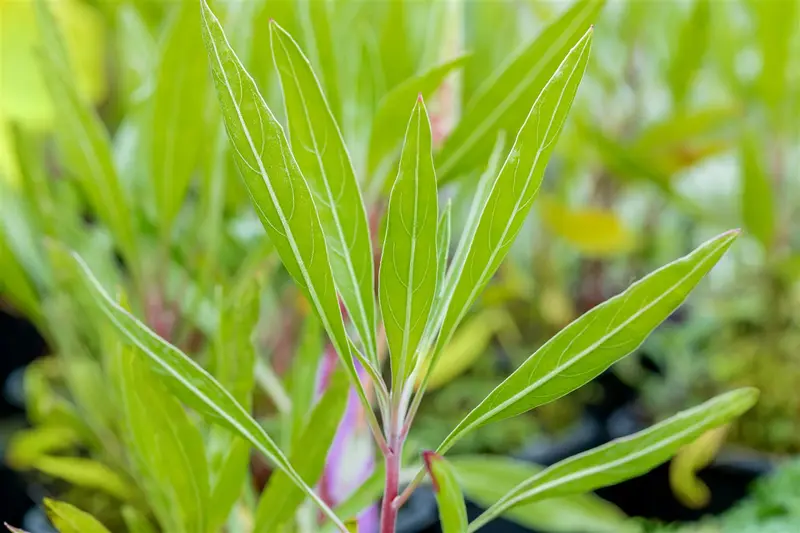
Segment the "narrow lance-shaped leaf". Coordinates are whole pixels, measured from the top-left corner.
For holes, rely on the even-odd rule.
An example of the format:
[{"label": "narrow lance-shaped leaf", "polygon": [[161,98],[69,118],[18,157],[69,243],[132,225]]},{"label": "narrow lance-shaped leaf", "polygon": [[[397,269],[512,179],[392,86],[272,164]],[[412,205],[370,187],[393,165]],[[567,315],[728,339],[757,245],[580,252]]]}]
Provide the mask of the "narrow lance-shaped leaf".
[{"label": "narrow lance-shaped leaf", "polygon": [[130,480],[123,478],[108,466],[94,460],[80,457],[42,456],[35,461],[30,467],[56,479],[64,480],[73,486],[104,492],[122,501],[132,501],[135,497],[135,493],[130,484]]},{"label": "narrow lance-shaped leaf", "polygon": [[334,281],[371,360],[377,365],[375,332],[374,269],[366,212],[354,171],[342,136],[330,108],[309,62],[291,36],[273,21],[270,28],[273,57],[281,82],[288,117],[289,135],[294,156],[301,171],[307,182],[316,205],[329,254]]},{"label": "narrow lance-shaped leaf", "polygon": [[490,153],[492,143],[500,130],[517,131],[527,114],[530,104],[548,83],[549,79],[558,71],[561,60],[567,53],[585,39],[585,31],[593,22],[603,5],[603,0],[580,0],[549,26],[518,55],[500,69],[481,86],[468,104],[460,121],[437,156],[437,166],[440,181],[448,181],[485,163]]},{"label": "narrow lance-shaped leaf", "polygon": [[192,174],[197,165],[204,136],[204,122],[208,71],[202,48],[198,7],[192,2],[184,2],[178,8],[178,17],[169,29],[158,66],[153,97],[151,132],[149,136],[151,165],[150,174],[162,237],[168,239],[172,225],[186,194]]},{"label": "narrow lance-shaped leaf", "polygon": [[667,77],[673,97],[676,106],[683,106],[687,96],[690,92],[692,82],[703,61],[708,44],[711,19],[709,0],[695,0],[693,8],[680,30],[671,63],[668,70]]},{"label": "narrow lance-shaped leaf", "polygon": [[[311,192],[292,154],[282,128],[263,100],[252,78],[246,71],[230,46],[219,22],[207,4],[203,1],[203,30],[217,92],[236,161],[252,202],[284,265],[311,302],[356,387],[361,401],[367,409],[368,419],[375,432],[377,425],[367,397],[356,370],[340,310],[324,236]],[[357,351],[356,355],[376,384],[380,382],[380,376],[369,360]]]},{"label": "narrow lance-shaped leaf", "polygon": [[[333,441],[344,411],[348,396],[349,386],[346,375],[336,371],[327,390],[314,407],[303,430],[293,445],[290,460],[302,477],[310,484],[316,484],[323,472],[328,451]],[[302,491],[295,487],[285,474],[279,472],[272,476],[259,502],[255,518],[254,533],[268,533],[279,530],[282,525],[293,517],[295,512],[304,499]]]},{"label": "narrow lance-shaped leaf", "polygon": [[[250,411],[255,378],[256,352],[253,345],[252,336],[259,318],[261,290],[258,281],[251,280],[237,293],[233,288],[227,296],[223,294],[213,354],[215,375],[220,382],[244,408]],[[240,495],[247,476],[250,451],[247,441],[219,427],[213,427],[207,439],[207,453],[209,461],[210,487],[210,500],[215,504],[209,508],[209,530],[216,531],[224,522]]]},{"label": "narrow lance-shaped leaf", "polygon": [[298,0],[298,9],[299,21],[303,29],[305,40],[309,47],[309,55],[316,70],[320,75],[321,85],[324,89],[331,112],[336,121],[342,121],[342,102],[340,94],[337,45],[332,36],[331,17],[334,6],[331,2],[318,2],[314,0]]},{"label": "narrow lance-shaped leaf", "polygon": [[591,46],[592,32],[591,27],[569,53],[534,103],[497,177],[488,189],[488,194],[475,196],[485,203],[472,205],[470,227],[472,233],[463,237],[446,278],[441,303],[433,320],[442,326],[433,351],[430,369],[435,368],[436,359],[473,303],[504,259],[524,222],[540,187],[547,162],[560,133],[586,67]]},{"label": "narrow lance-shaped leaf", "polygon": [[442,533],[464,533],[468,526],[468,521],[465,500],[453,467],[441,456],[428,451],[423,453],[426,468],[432,480],[438,507]]},{"label": "narrow lance-shaped leaf", "polygon": [[108,529],[94,517],[87,513],[65,502],[57,501],[46,498],[44,501],[46,514],[52,523],[60,533],[109,533]]},{"label": "narrow lance-shaped leaf", "polygon": [[56,24],[44,0],[36,0],[37,16],[43,40],[41,65],[57,111],[58,137],[59,145],[70,173],[75,176],[95,213],[110,229],[125,257],[135,266],[138,262],[132,216],[114,166],[108,134],[100,119],[78,92],[69,69],[69,60]]},{"label": "narrow lance-shaped leaf", "polygon": [[476,531],[495,517],[516,506],[550,498],[587,492],[632,478],[647,472],[670,458],[684,445],[691,442],[709,430],[724,425],[750,409],[757,402],[758,390],[751,388],[743,388],[719,396],[694,408],[683,411],[652,427],[567,459],[544,470],[516,487],[486,511],[470,525],[468,532]]},{"label": "narrow lance-shaped leaf", "polygon": [[389,198],[386,229],[379,275],[379,294],[381,310],[391,359],[391,366],[394,386],[399,390],[407,376],[414,368],[414,357],[423,335],[436,292],[437,274],[437,236],[438,214],[436,181],[431,151],[432,143],[431,127],[425,106],[420,96],[415,104],[409,121],[398,173]]},{"label": "narrow lance-shaped leaf", "polygon": [[205,531],[209,499],[208,470],[202,436],[189,417],[182,405],[168,392],[142,359],[134,352],[135,348],[120,345],[112,364],[112,374],[120,395],[122,415],[122,434],[147,499],[162,528],[177,531]]},{"label": "narrow lance-shaped leaf", "polygon": [[437,293],[440,292],[443,286],[444,278],[446,272],[452,233],[452,220],[452,204],[449,199],[440,217],[437,230],[437,285]]},{"label": "narrow lance-shaped leaf", "polygon": [[438,452],[443,453],[466,433],[490,422],[515,416],[556,399],[584,385],[614,363],[635,350],[658,325],[675,311],[701,279],[719,260],[739,234],[739,231],[730,231],[706,242],[688,255],[665,266],[633,284],[624,292],[596,307],[567,326],[532,355],[461,421],[440,446]]},{"label": "narrow lance-shaped leaf", "polygon": [[[501,516],[536,531],[544,531],[556,533],[641,533],[640,528],[615,506],[593,494],[577,494],[522,504],[506,510]],[[458,476],[459,483],[468,499],[484,509],[488,509],[515,487],[540,473],[544,468],[529,462],[504,456],[486,455],[459,455],[449,459]]]},{"label": "narrow lance-shaped leaf", "polygon": [[102,311],[128,344],[137,347],[142,355],[146,356],[157,373],[185,403],[200,413],[237,434],[249,442],[277,467],[285,472],[321,509],[344,532],[344,525],[324,502],[302,479],[275,443],[265,431],[233,397],[203,368],[177,348],[162,339],[110,298],[91,273],[82,259],[73,253],[72,257],[76,265],[81,281]]},{"label": "narrow lance-shaped leaf", "polygon": [[759,240],[765,248],[769,249],[773,241],[775,230],[775,212],[772,188],[761,157],[757,138],[747,135],[742,138],[740,150],[741,166],[741,202],[742,218],[746,230]]}]

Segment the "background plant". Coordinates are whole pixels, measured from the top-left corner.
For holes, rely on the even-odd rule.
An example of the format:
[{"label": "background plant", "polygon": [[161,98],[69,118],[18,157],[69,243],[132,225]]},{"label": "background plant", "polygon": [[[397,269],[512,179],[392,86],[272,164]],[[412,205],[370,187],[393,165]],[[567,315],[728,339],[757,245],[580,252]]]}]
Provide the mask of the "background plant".
[{"label": "background plant", "polygon": [[[262,270],[270,249],[253,245],[260,236],[235,232],[254,219],[240,213],[250,197],[287,272],[299,283],[346,370],[385,459],[384,526],[390,528],[397,506],[410,491],[397,495],[403,441],[430,378],[471,306],[508,251],[527,214],[586,63],[591,33],[584,34],[601,5],[581,2],[552,23],[486,87],[478,89],[440,148],[431,150],[437,139],[421,98],[414,107],[402,151],[403,131],[416,94],[430,92],[461,60],[457,57],[408,80],[382,80],[397,89],[385,93],[383,105],[344,108],[332,79],[339,64],[320,58],[331,50],[323,40],[332,27],[325,10],[299,8],[302,32],[312,33],[317,47],[305,46],[319,79],[292,38],[274,23],[252,33],[241,29],[251,7],[221,7],[222,19],[235,42],[226,41],[210,10],[200,20],[192,2],[172,20],[156,72],[166,78],[118,130],[118,141],[148,162],[131,175],[129,189],[142,195],[135,208],[125,207],[127,195],[98,121],[70,85],[57,35],[45,13],[45,69],[58,98],[71,98],[63,107],[61,146],[83,197],[98,217],[107,244],[95,260],[87,249],[80,207],[67,211],[67,222],[55,217],[42,232],[78,251],[86,261],[77,263],[56,244],[41,250],[40,268],[54,277],[28,292],[25,283],[11,284],[15,299],[49,330],[63,353],[88,352],[85,363],[63,364],[72,396],[100,391],[104,375],[149,376],[150,367],[124,372],[114,371],[123,363],[134,365],[143,350],[189,410],[165,408],[182,436],[187,463],[206,467],[184,469],[161,481],[159,465],[136,465],[137,455],[172,465],[182,462],[148,453],[147,431],[135,422],[94,437],[101,456],[121,440],[120,471],[139,480],[146,505],[162,528],[202,529],[221,517],[202,517],[202,496],[222,491],[235,501],[240,495],[224,474],[243,476],[248,440],[284,474],[274,474],[267,489],[255,514],[256,527],[294,520],[291,511],[307,496],[329,508],[326,498],[292,488],[291,482],[313,486],[324,467],[327,445],[302,427],[330,417],[323,409],[343,409],[346,402],[321,400],[309,414],[292,409],[279,439],[288,456],[247,415],[252,376],[246,353],[258,312],[252,287],[253,270]],[[440,452],[478,426],[529,409],[571,391],[635,348],[652,328],[669,315],[736,236],[724,234],[576,322],[542,348],[459,424]],[[205,107],[210,117],[196,111],[213,93],[182,98],[179,88],[196,85],[206,67],[196,28],[204,28],[232,149],[228,147],[213,105]],[[257,88],[228,45],[240,52],[253,44],[252,52],[241,53],[245,63],[264,66],[272,61],[247,61],[249,54],[271,50],[278,75],[252,70],[265,87],[280,88],[286,111],[275,118]],[[655,462],[708,426],[724,423],[725,418],[704,417],[718,403],[684,416],[694,425],[659,444],[637,441]],[[448,182],[474,201],[464,203],[458,216],[467,218],[449,259],[448,215],[438,216],[437,188],[446,191]],[[266,365],[260,364],[260,377],[277,411],[286,405],[311,404],[308,378],[298,378],[287,393]],[[542,497],[527,480],[486,516]],[[230,436],[199,420],[206,415],[244,436],[235,458],[215,457],[212,450],[232,450]],[[164,504],[163,487],[189,485],[201,498],[175,505]],[[383,338],[376,326],[378,311],[397,320],[387,331],[389,380],[382,380]],[[367,216],[385,192],[390,192],[383,239]],[[452,492],[447,464],[429,453],[428,465],[443,492]],[[372,241],[383,243],[378,300],[374,297]],[[135,420],[138,401],[123,399],[123,410],[105,413],[105,420]],[[322,444],[315,460],[297,462],[290,450],[305,450],[308,439]],[[455,99],[442,98],[436,124],[454,120]],[[342,399],[348,392],[345,378],[336,372],[326,393]],[[240,164],[245,186],[225,179],[229,156]],[[750,392],[721,399],[732,403],[731,417],[751,402]],[[137,43],[146,36],[148,22],[141,13],[121,10],[119,17],[139,17]],[[291,375],[314,375],[321,349],[309,349],[311,363]],[[184,201],[197,168],[201,169],[197,201]],[[598,483],[590,478],[578,486],[567,486],[560,495],[591,490]],[[37,193],[20,200],[23,210],[46,205]],[[549,218],[563,222],[571,216],[550,201]],[[151,335],[126,311],[128,307],[173,347]],[[60,326],[77,316],[88,321],[74,332]],[[269,513],[278,497],[289,499],[286,513]],[[135,392],[160,381],[141,378],[129,387]],[[37,291],[56,294],[40,312]],[[396,49],[380,47],[384,62],[394,64]],[[205,137],[214,148],[212,157],[196,148]],[[446,495],[441,504],[445,514],[459,498]],[[515,173],[531,170],[530,182],[516,183]],[[110,242],[119,250],[123,268],[113,263]],[[95,150],[88,155],[75,145],[86,139]],[[102,403],[87,397],[81,409],[92,410]],[[544,479],[572,466],[567,462],[542,475]],[[397,42],[388,23],[381,41]],[[194,355],[201,367],[181,355],[175,345]],[[170,405],[168,392],[147,394]],[[46,368],[30,377],[46,385]],[[427,230],[407,231],[409,218]],[[669,423],[654,433],[658,438],[674,429]],[[441,49],[447,50],[450,26],[446,25]],[[87,263],[101,282],[85,278]],[[169,138],[185,147],[163,150]],[[270,45],[258,48],[251,42],[268,37]],[[562,362],[586,371],[576,377]],[[591,321],[606,322],[613,338]],[[74,237],[63,236],[71,216]],[[8,271],[20,274],[27,269],[11,263]],[[174,114],[168,112],[177,98],[183,106]],[[361,73],[374,72],[368,60],[363,65]],[[36,186],[35,171],[24,182]],[[540,121],[555,125],[539,132]],[[288,138],[279,126],[286,118]],[[458,505],[452,508],[460,530]],[[620,442],[609,454],[628,446]],[[680,281],[670,288],[663,279]]]}]

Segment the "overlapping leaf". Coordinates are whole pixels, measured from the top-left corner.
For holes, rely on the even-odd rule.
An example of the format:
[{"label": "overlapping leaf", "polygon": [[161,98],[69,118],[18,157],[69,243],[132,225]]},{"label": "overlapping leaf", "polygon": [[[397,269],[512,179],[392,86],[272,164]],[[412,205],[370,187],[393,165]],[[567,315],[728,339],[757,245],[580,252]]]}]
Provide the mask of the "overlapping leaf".
[{"label": "overlapping leaf", "polygon": [[443,533],[464,533],[468,525],[468,521],[465,501],[454,469],[443,457],[432,452],[424,452],[423,455],[428,472],[432,480],[439,511],[440,522]]},{"label": "overlapping leaf", "polygon": [[159,337],[109,297],[79,257],[72,255],[83,285],[126,343],[138,347],[138,355],[146,356],[151,365],[182,400],[200,413],[245,439],[288,475],[334,522],[343,531],[344,526],[330,509],[303,480],[267,433],[229,393],[205,370],[175,347]]},{"label": "overlapping leaf", "polygon": [[293,153],[299,167],[309,186],[327,244],[334,281],[373,363],[377,364],[375,333],[374,274],[371,244],[364,205],[352,165],[343,138],[320,85],[308,61],[292,37],[273,21],[270,26],[274,61],[280,77],[288,117],[289,133]]},{"label": "overlapping leaf", "polygon": [[759,391],[751,388],[743,388],[721,395],[698,406],[681,412],[647,429],[564,460],[544,470],[516,487],[486,511],[470,525],[469,532],[475,531],[495,517],[516,506],[555,497],[584,493],[641,475],[667,460],[683,446],[709,430],[727,423],[744,413],[756,403]]},{"label": "overlapping leaf", "polygon": [[693,288],[719,260],[738,235],[739,231],[731,231],[708,241],[688,255],[665,266],[633,284],[624,292],[596,307],[572,323],[551,339],[532,355],[464,418],[439,447],[440,454],[446,451],[464,434],[490,422],[514,416],[556,399],[584,385],[615,362],[635,350],[651,332],[683,302]]},{"label": "overlapping leaf", "polygon": [[[254,206],[283,263],[296,282],[303,290],[315,309],[358,390],[360,399],[365,406],[370,405],[357,374],[339,306],[324,235],[312,194],[290,149],[283,130],[263,100],[252,78],[247,72],[230,46],[219,22],[206,3],[203,1],[203,30],[217,92],[235,158]],[[356,355],[376,382],[380,379],[371,362],[356,351]]]},{"label": "overlapping leaf", "polygon": [[501,130],[517,131],[525,120],[530,104],[544,88],[550,79],[558,70],[562,60],[567,53],[585,39],[585,32],[595,19],[603,4],[602,0],[580,0],[557,20],[550,25],[517,56],[501,68],[485,82],[468,104],[460,121],[437,156],[437,166],[440,180],[447,181],[484,164],[490,153],[492,142]]},{"label": "overlapping leaf", "polygon": [[437,251],[438,211],[436,181],[431,151],[432,141],[430,123],[423,100],[419,98],[414,107],[409,121],[398,173],[389,198],[386,231],[383,245],[379,281],[380,306],[390,353],[394,385],[400,387],[414,367],[416,352],[425,330],[436,292],[438,262]]}]

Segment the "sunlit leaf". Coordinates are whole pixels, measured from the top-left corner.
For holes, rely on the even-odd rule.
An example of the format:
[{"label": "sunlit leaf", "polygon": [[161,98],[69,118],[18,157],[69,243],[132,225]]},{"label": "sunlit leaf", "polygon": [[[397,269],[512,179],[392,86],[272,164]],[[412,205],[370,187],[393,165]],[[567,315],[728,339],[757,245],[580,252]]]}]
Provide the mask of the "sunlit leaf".
[{"label": "sunlit leaf", "polygon": [[380,55],[385,89],[390,90],[414,73],[415,67],[411,53],[409,39],[409,30],[407,18],[407,0],[388,0],[385,5],[386,13],[380,35]]},{"label": "sunlit leaf", "polygon": [[443,457],[432,452],[424,452],[423,456],[428,473],[432,480],[438,506],[440,522],[443,533],[464,533],[468,525],[468,520],[464,497],[455,472],[452,466]]},{"label": "sunlit leaf", "polygon": [[452,234],[452,202],[448,200],[443,211],[440,216],[437,229],[437,280],[436,285],[438,294],[443,288],[444,278],[447,270]]},{"label": "sunlit leaf", "polygon": [[514,507],[550,498],[584,493],[629,479],[647,472],[670,458],[684,445],[691,442],[707,431],[727,423],[744,413],[756,403],[759,391],[751,388],[743,388],[716,397],[698,406],[681,412],[652,427],[564,460],[544,470],[517,486],[470,524],[469,532],[474,532],[493,518]]},{"label": "sunlit leaf", "polygon": [[44,502],[47,515],[50,520],[60,533],[110,533],[98,520],[89,514],[67,503],[53,500],[45,498]]},{"label": "sunlit leaf", "polygon": [[634,243],[634,237],[617,216],[612,211],[596,208],[571,209],[559,203],[555,199],[547,198],[540,201],[542,218],[549,229],[575,247],[582,253],[589,256],[604,256],[624,253],[629,251]]},{"label": "sunlit leaf", "polygon": [[683,504],[690,508],[700,509],[708,505],[711,497],[710,489],[697,477],[696,473],[711,463],[724,443],[727,433],[727,426],[713,429],[702,435],[695,441],[684,446],[675,456],[670,465],[670,484],[674,494]]},{"label": "sunlit leaf", "polygon": [[766,172],[760,149],[761,144],[754,136],[743,136],[740,147],[741,191],[740,197],[742,217],[745,229],[760,241],[766,249],[771,246],[775,231],[775,210],[772,186]]},{"label": "sunlit leaf", "polygon": [[[39,130],[52,127],[60,99],[51,95],[46,79],[38,66],[38,50],[47,45],[47,38],[43,37],[36,20],[35,3],[31,0],[3,2],[0,6],[0,62],[3,74],[0,78],[0,117]],[[105,58],[106,42],[102,17],[94,7],[87,3],[74,0],[61,0],[49,3],[57,31],[63,36],[65,57],[71,66],[76,90],[88,102],[97,103],[106,96],[108,85],[106,77]]]},{"label": "sunlit leaf", "polygon": [[[286,268],[313,305],[356,387],[363,405],[369,406],[369,401],[358,377],[340,310],[326,247],[325,238],[311,192],[291,152],[283,130],[260,95],[254,81],[246,71],[231,48],[217,19],[204,1],[203,6],[203,22],[204,36],[220,103],[237,164],[258,215]],[[366,357],[356,351],[356,355],[377,383],[380,379],[377,371]]]},{"label": "sunlit leaf", "polygon": [[162,339],[110,298],[90,272],[81,258],[73,255],[82,283],[124,340],[137,348],[137,354],[146,356],[152,366],[178,396],[192,408],[245,439],[278,467],[286,472],[292,480],[300,486],[334,522],[343,531],[343,526],[337,517],[303,480],[267,433],[225,389],[199,365],[175,347]]},{"label": "sunlit leaf", "polygon": [[688,255],[665,266],[633,284],[624,292],[596,307],[573,322],[546,343],[532,355],[464,418],[439,447],[440,454],[447,450],[466,433],[490,422],[515,416],[556,399],[584,385],[618,360],[634,351],[657,326],[675,311],[705,274],[716,264],[738,235],[739,231],[731,231],[708,241]]},{"label": "sunlit leaf", "polygon": [[435,369],[438,355],[450,339],[459,324],[504,259],[523,224],[539,189],[547,162],[565,121],[587,63],[592,41],[592,31],[590,28],[565,58],[534,104],[497,176],[486,176],[482,179],[466,225],[469,231],[463,234],[444,282],[441,304],[433,318],[441,327],[431,361],[431,369]]},{"label": "sunlit leaf", "polygon": [[22,313],[34,320],[38,319],[41,315],[41,311],[39,297],[27,274],[14,255],[8,245],[2,228],[0,228],[0,297],[15,307]]},{"label": "sunlit leaf", "polygon": [[371,245],[365,208],[344,141],[317,79],[308,61],[294,40],[275,22],[270,27],[274,60],[279,73],[288,117],[290,143],[300,171],[306,179],[316,206],[328,249],[334,281],[373,364],[377,364],[375,333],[374,274]]},{"label": "sunlit leaf", "polygon": [[324,352],[322,330],[318,319],[313,315],[308,315],[305,320],[299,342],[293,359],[290,380],[290,390],[292,406],[290,429],[290,441],[295,441],[300,435],[305,426],[315,398],[317,377],[321,359]]},{"label": "sunlit leaf", "polygon": [[[586,533],[613,533],[634,532],[638,529],[618,508],[591,494],[578,494],[520,505],[506,511],[501,516],[533,529],[550,532],[571,533],[578,531]],[[540,473],[544,468],[527,462],[502,456],[482,456],[458,455],[448,459],[457,472],[459,481],[467,497],[482,507],[487,509],[516,486]]]},{"label": "sunlit leaf", "polygon": [[409,121],[397,176],[389,198],[386,228],[379,275],[379,299],[391,360],[394,387],[400,387],[414,368],[416,352],[423,335],[436,292],[437,274],[437,236],[438,214],[436,180],[431,151],[432,141],[430,123],[425,106],[421,98],[416,102]]},{"label": "sunlit leaf", "polygon": [[163,239],[168,242],[173,222],[183,202],[192,176],[197,166],[201,148],[205,139],[204,135],[206,95],[208,68],[203,50],[198,9],[194,2],[184,2],[179,8],[178,16],[169,29],[162,49],[155,79],[155,89],[152,98],[152,116],[149,140],[151,164],[149,173],[159,220],[159,228]]},{"label": "sunlit leaf", "polygon": [[[290,461],[309,485],[316,483],[322,474],[325,467],[328,451],[334,438],[347,402],[349,387],[345,374],[337,371],[325,392],[311,412],[302,432],[292,446]],[[284,523],[291,519],[298,506],[302,503],[304,496],[300,489],[295,487],[285,474],[278,472],[272,476],[260,499],[256,513],[254,533],[268,533],[279,530]]]},{"label": "sunlit leaf", "polygon": [[101,491],[109,494],[123,501],[129,501],[134,498],[134,494],[130,487],[130,481],[124,479],[105,465],[94,460],[77,457],[49,456],[41,456],[31,465],[33,469],[37,470],[51,477],[63,480],[75,486]]},{"label": "sunlit leaf", "polygon": [[6,464],[15,469],[29,468],[42,456],[71,449],[80,443],[80,436],[73,428],[62,426],[55,426],[43,425],[29,429],[18,431],[13,434],[8,443],[5,455]]},{"label": "sunlit leaf", "polygon": [[134,265],[137,261],[134,225],[135,219],[132,215],[114,166],[108,133],[100,119],[77,89],[73,80],[69,62],[60,33],[45,0],[36,0],[37,16],[43,40],[43,50],[41,63],[47,84],[56,107],[59,146],[64,158],[67,169],[78,181],[92,208],[103,222],[108,225],[125,257]]},{"label": "sunlit leaf", "polygon": [[[574,48],[586,48],[588,39],[585,34],[603,5],[603,1],[589,0],[580,0],[549,26],[518,55],[501,67],[484,83],[467,105],[459,123],[449,136],[437,157],[437,167],[440,181],[448,181],[463,173],[484,165],[489,156],[493,142],[500,130],[517,131],[525,122],[530,123],[528,116],[531,103],[542,92],[550,79],[562,66],[562,59]],[[549,119],[551,109],[541,109],[545,119]],[[549,134],[554,136],[560,128],[559,124]],[[582,74],[582,67],[576,81],[569,85],[576,85]],[[546,105],[560,107],[553,101]],[[549,141],[542,141],[543,146],[549,145]],[[563,106],[565,112],[569,107],[568,103]],[[550,89],[559,94],[559,90]]]},{"label": "sunlit leaf", "polygon": [[120,346],[113,362],[113,377],[120,393],[123,414],[121,424],[123,435],[145,494],[161,526],[168,530],[205,531],[209,503],[208,470],[202,436],[178,401],[166,389],[133,348]]},{"label": "sunlit leaf", "polygon": [[307,49],[312,64],[319,77],[320,85],[324,90],[331,113],[336,121],[342,121],[342,101],[340,93],[338,62],[338,43],[332,38],[331,17],[334,6],[333,2],[316,2],[312,0],[298,0],[300,22],[304,29],[305,41],[308,45]]}]

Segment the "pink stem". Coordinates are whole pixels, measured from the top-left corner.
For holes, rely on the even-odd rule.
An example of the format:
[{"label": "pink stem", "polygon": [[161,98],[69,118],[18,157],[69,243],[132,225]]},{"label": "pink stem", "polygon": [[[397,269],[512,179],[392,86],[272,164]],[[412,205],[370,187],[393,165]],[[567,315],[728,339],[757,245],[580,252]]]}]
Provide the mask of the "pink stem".
[{"label": "pink stem", "polygon": [[397,509],[393,504],[395,499],[398,495],[399,489],[400,458],[401,448],[395,431],[389,443],[389,449],[385,456],[385,486],[381,510],[380,533],[395,533],[396,529],[397,513]]}]

